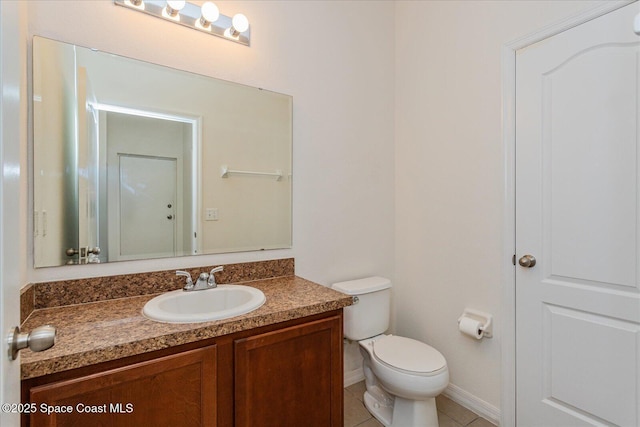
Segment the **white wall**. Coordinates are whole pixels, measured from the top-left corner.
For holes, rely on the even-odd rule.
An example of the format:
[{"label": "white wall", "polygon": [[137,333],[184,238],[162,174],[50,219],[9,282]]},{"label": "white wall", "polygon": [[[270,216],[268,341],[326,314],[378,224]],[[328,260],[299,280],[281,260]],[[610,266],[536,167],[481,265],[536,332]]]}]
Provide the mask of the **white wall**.
[{"label": "white wall", "polygon": [[[251,22],[251,48],[239,45],[114,5],[111,0],[94,1],[28,1],[28,33],[91,47],[160,64],[292,95],[294,108],[293,158],[293,249],[84,266],[31,269],[31,254],[26,278],[33,282],[69,278],[85,277],[294,256],[297,274],[323,284],[371,274],[393,276],[393,193],[394,189],[393,138],[393,3],[350,1],[335,2],[251,1],[217,2],[222,14],[231,15],[241,11]],[[23,239],[32,251],[31,234],[25,226]]]},{"label": "white wall", "polygon": [[[500,406],[501,356],[501,278],[504,252],[502,245],[504,173],[501,130],[501,47],[506,43],[594,5],[593,2],[563,1],[435,1],[431,2],[399,1],[396,5],[396,158],[396,217],[395,300],[397,333],[426,341],[441,351],[448,361],[452,383],[494,409]],[[476,341],[460,334],[457,329],[457,319],[466,306],[493,313],[496,323],[495,338]]]}]

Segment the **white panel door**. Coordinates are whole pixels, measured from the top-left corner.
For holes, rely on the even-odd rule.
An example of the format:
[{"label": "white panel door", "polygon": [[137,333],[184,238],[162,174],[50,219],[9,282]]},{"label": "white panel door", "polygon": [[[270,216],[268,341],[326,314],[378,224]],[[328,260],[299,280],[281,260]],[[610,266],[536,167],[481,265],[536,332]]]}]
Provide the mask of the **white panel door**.
[{"label": "white panel door", "polygon": [[[8,331],[19,325],[20,319],[19,310],[20,288],[25,282],[21,267],[26,254],[24,245],[19,244],[23,239],[21,221],[25,213],[21,206],[25,198],[21,184],[26,170],[22,167],[20,143],[26,140],[26,120],[23,116],[20,98],[26,94],[26,88],[21,87],[22,70],[21,66],[23,33],[20,26],[25,10],[19,2],[0,2],[0,162],[4,170],[0,174],[0,276],[0,330],[4,339]],[[0,365],[0,402],[4,403],[20,403],[20,358],[11,362],[7,356],[6,342],[3,338]],[[12,427],[20,425],[19,413],[3,410],[0,414],[0,426]]]},{"label": "white panel door", "polygon": [[633,19],[640,11],[640,5],[635,3],[516,52],[516,261],[527,255],[535,256],[536,262],[532,268],[516,264],[516,406],[518,426],[561,427],[595,425],[640,426],[640,369],[639,226],[639,194],[640,38],[633,32]]},{"label": "white panel door", "polygon": [[176,159],[131,155],[122,155],[119,158],[120,249],[119,254],[120,259],[175,256],[176,234],[175,226],[176,222],[175,215],[177,170]]}]

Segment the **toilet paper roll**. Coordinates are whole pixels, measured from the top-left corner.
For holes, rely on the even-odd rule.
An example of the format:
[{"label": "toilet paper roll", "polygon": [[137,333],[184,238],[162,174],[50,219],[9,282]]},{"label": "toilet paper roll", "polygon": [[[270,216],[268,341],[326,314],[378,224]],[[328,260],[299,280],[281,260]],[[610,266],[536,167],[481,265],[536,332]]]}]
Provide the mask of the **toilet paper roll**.
[{"label": "toilet paper roll", "polygon": [[459,324],[459,330],[463,333],[479,340],[483,337],[484,333],[481,329],[482,324],[478,321],[467,317],[461,317]]}]

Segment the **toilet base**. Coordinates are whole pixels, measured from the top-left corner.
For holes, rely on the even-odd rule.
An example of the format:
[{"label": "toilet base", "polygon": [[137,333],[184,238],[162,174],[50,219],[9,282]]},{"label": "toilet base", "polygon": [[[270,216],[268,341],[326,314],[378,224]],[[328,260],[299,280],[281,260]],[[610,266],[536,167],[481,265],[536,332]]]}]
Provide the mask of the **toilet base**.
[{"label": "toilet base", "polygon": [[392,399],[384,396],[385,393],[376,386],[373,386],[371,391],[366,391],[364,394],[364,404],[368,411],[381,423],[386,427],[390,427],[392,421],[394,404]]},{"label": "toilet base", "polygon": [[404,399],[396,396],[392,398],[377,386],[373,386],[371,390],[366,391],[364,395],[364,402],[366,407],[373,416],[386,427],[439,427],[435,397],[420,401]]}]

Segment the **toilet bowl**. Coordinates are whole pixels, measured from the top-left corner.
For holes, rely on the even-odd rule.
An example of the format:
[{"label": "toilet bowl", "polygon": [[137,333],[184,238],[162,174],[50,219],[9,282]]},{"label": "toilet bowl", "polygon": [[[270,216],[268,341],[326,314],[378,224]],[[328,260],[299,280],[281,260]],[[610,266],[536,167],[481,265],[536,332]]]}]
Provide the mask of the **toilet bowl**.
[{"label": "toilet bowl", "polygon": [[367,278],[337,283],[331,287],[354,297],[354,305],[345,308],[344,334],[346,338],[357,341],[362,355],[366,389],[363,402],[371,414],[386,427],[439,427],[435,397],[445,389],[449,382],[449,373],[446,361],[442,354],[432,347],[422,342],[410,338],[384,334],[388,326],[391,282],[387,279],[378,277]]},{"label": "toilet bowl", "polygon": [[438,427],[438,420],[435,399],[449,384],[449,374],[445,359],[438,351],[424,343],[412,339],[390,335],[382,335],[373,338],[360,341],[359,346],[364,359],[365,382],[367,390],[364,401],[368,410],[385,426],[411,426]]}]

